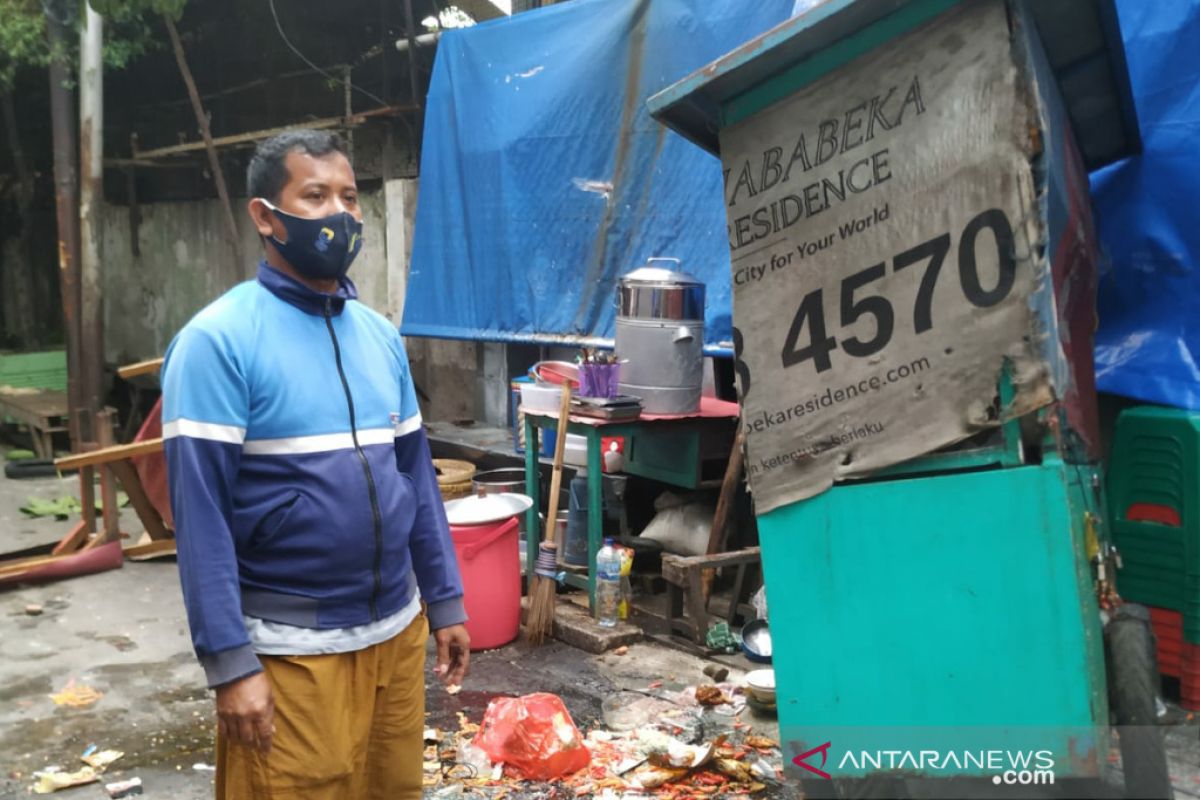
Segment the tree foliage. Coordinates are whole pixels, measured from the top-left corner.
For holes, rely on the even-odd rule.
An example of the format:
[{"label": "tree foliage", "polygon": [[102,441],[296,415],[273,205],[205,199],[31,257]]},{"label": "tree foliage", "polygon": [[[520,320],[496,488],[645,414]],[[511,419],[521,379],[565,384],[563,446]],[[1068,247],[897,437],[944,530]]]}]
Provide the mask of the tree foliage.
[{"label": "tree foliage", "polygon": [[[0,93],[7,92],[21,69],[45,67],[52,57],[46,33],[46,14],[53,14],[77,30],[86,18],[83,0],[0,0]],[[121,69],[146,52],[160,46],[164,40],[160,20],[163,15],[178,19],[187,0],[91,0],[91,7],[105,19],[104,62],[108,68]],[[60,54],[74,61],[77,53],[77,41],[71,40],[69,52]]]}]

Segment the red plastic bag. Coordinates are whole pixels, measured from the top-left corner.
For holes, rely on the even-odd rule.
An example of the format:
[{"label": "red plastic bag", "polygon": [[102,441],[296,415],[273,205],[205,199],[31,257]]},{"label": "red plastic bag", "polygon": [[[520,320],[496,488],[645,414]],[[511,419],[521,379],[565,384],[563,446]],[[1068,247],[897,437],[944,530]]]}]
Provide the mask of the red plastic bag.
[{"label": "red plastic bag", "polygon": [[516,698],[498,698],[490,702],[474,744],[486,753],[492,761],[512,766],[521,772],[526,779],[546,781],[569,775],[590,764],[590,753],[583,743],[583,739],[561,699],[553,694],[539,693]]}]

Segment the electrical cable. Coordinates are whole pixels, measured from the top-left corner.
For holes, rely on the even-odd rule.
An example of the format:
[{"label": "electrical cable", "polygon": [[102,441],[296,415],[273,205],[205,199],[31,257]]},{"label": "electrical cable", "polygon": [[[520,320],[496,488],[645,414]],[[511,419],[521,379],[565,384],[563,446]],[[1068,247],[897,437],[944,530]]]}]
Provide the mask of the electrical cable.
[{"label": "electrical cable", "polygon": [[[340,83],[345,82],[345,77],[338,77],[321,68],[310,60],[289,40],[282,27],[276,11],[275,0],[268,0],[269,7],[277,30],[281,38],[287,47],[309,67],[330,80]],[[372,99],[381,106],[388,106],[387,102],[376,95],[350,82],[351,88]]]}]

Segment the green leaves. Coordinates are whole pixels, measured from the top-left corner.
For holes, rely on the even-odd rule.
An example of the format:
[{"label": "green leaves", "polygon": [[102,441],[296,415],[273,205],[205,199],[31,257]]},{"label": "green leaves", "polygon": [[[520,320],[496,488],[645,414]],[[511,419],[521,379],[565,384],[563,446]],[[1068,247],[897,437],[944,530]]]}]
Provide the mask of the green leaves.
[{"label": "green leaves", "polygon": [[[107,68],[121,69],[145,53],[163,45],[164,38],[159,19],[165,15],[176,21],[182,14],[187,0],[91,0],[91,7],[104,18],[104,63]],[[39,68],[48,65],[51,55],[46,35],[46,20],[42,0],[0,0],[0,93],[9,91],[18,72],[27,67]],[[59,6],[55,11],[68,14],[80,26],[86,18],[84,0],[70,0],[66,3],[50,4]],[[75,63],[77,42],[72,41],[68,58]]]},{"label": "green leaves", "polygon": [[39,3],[34,0],[0,0],[0,92],[9,91],[18,70],[25,66],[45,66],[49,61],[49,50],[45,33],[45,19]]}]

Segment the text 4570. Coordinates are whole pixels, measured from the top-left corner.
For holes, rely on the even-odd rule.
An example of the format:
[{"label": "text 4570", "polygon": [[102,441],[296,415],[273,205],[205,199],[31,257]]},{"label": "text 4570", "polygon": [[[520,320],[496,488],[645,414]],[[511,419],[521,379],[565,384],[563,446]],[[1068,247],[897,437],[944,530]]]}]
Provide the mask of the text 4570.
[{"label": "text 4570", "polygon": [[[868,293],[871,285],[886,276],[888,264],[884,261],[843,278],[840,288],[840,329],[847,329],[867,316],[874,321],[874,334],[868,338],[853,336],[838,338],[827,334],[824,289],[815,289],[803,298],[794,316],[780,354],[782,368],[789,368],[811,360],[818,374],[833,367],[832,352],[840,347],[849,356],[862,359],[879,353],[891,342],[896,326],[896,313],[891,302],[882,295]],[[1001,209],[988,209],[967,222],[958,242],[957,263],[960,285],[964,296],[974,307],[987,308],[1002,302],[1013,290],[1016,274],[1013,228]],[[897,255],[890,262],[894,273],[923,268],[912,312],[913,332],[919,335],[934,328],[933,299],[941,271],[952,244],[951,234],[943,233]],[[985,287],[979,271],[976,251],[979,238],[984,231],[990,231],[999,258],[995,286]],[[742,360],[743,335],[735,328],[734,337],[737,370],[744,398],[748,393],[751,382],[750,370]]]}]

